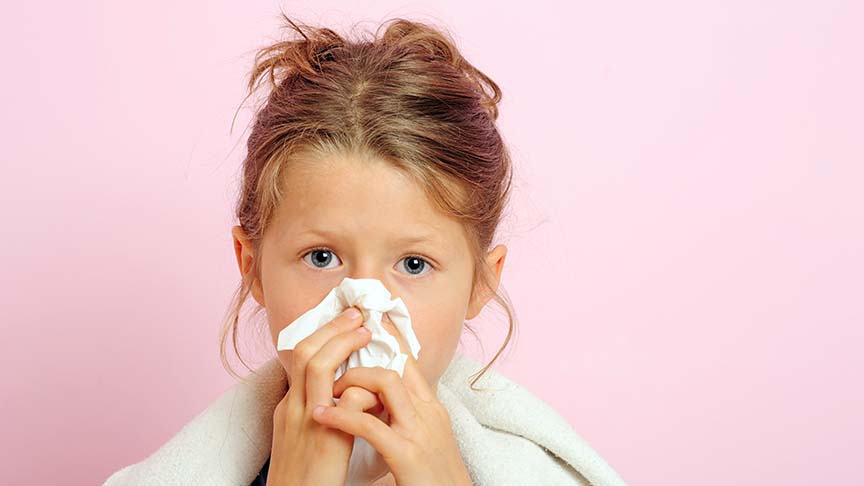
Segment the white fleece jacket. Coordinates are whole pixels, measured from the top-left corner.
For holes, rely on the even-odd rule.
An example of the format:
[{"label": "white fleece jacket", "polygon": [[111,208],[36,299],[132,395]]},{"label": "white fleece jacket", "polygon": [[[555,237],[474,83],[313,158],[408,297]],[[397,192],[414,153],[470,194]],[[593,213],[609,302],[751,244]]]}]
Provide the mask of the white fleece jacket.
[{"label": "white fleece jacket", "polygon": [[[437,395],[450,414],[452,428],[465,464],[475,485],[487,486],[566,485],[627,486],[621,477],[579,436],[571,425],[546,403],[491,367],[474,385],[484,391],[471,390],[470,377],[482,368],[481,364],[457,351],[438,384]],[[272,413],[286,390],[286,373],[277,359],[273,358],[258,368],[254,383],[237,383],[218,397],[157,450],[141,461],[116,471],[105,481],[103,486],[247,486],[257,475],[270,453],[272,438]]]}]

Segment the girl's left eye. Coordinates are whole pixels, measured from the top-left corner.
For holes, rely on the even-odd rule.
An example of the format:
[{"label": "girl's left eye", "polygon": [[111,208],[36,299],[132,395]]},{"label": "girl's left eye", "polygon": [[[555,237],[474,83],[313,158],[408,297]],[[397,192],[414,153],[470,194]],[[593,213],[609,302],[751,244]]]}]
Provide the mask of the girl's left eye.
[{"label": "girl's left eye", "polygon": [[[333,261],[334,258],[339,259],[332,251],[326,248],[316,248],[303,255],[303,260],[308,261],[305,257],[311,256],[310,264],[317,268],[326,269],[328,264]],[[429,267],[430,271],[435,268],[424,258],[417,256],[409,256],[402,259],[402,266],[407,270],[409,274],[414,276],[425,275],[422,271],[425,267]]]},{"label": "girl's left eye", "polygon": [[[424,275],[424,273],[421,273],[423,269],[427,267],[432,268],[432,265],[426,260],[418,256],[408,256],[400,261],[405,262],[401,265],[408,271],[410,275]],[[430,273],[431,269],[430,271],[425,273]]]}]

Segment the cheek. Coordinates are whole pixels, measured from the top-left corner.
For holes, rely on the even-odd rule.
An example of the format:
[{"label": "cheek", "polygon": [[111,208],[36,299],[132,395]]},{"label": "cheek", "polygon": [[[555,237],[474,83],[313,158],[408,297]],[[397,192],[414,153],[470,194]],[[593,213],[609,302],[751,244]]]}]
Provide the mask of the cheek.
[{"label": "cheek", "polygon": [[267,319],[273,340],[274,348],[278,340],[278,334],[289,324],[320,303],[332,289],[332,286],[323,285],[319,286],[313,285],[300,279],[289,278],[285,278],[268,282],[269,286],[265,287]]},{"label": "cheek", "polygon": [[457,347],[462,330],[465,314],[464,309],[457,309],[441,306],[416,306],[408,308],[412,318],[412,326],[421,346],[418,363],[424,376],[431,383],[437,381],[449,363]]},{"label": "cheek", "polygon": [[[277,346],[279,333],[289,324],[311,309],[318,305],[332,288],[317,289],[307,285],[283,285],[279,287],[278,292],[274,291],[267,296],[266,315],[272,342],[273,350]],[[278,357],[283,367],[290,375],[292,356],[293,351],[287,350],[278,351]]]}]

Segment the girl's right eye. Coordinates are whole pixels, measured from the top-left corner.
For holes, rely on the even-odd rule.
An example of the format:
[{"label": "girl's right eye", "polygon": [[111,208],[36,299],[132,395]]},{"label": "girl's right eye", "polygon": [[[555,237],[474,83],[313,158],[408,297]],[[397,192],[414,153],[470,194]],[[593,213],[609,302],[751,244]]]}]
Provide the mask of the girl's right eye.
[{"label": "girl's right eye", "polygon": [[316,268],[326,268],[327,264],[335,258],[338,259],[333,252],[325,248],[316,248],[306,253],[303,257],[305,262],[307,256],[312,256],[311,260],[309,263]]}]

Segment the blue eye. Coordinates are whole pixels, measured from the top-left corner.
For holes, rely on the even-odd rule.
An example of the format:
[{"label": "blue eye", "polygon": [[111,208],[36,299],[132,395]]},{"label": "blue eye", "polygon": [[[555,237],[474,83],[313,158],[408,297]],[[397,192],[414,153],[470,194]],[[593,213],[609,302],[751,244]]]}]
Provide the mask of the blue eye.
[{"label": "blue eye", "polygon": [[311,263],[317,268],[326,268],[326,266],[335,256],[335,254],[329,250],[325,248],[318,248],[312,250],[304,255],[304,261],[306,256],[313,255],[312,261]]},{"label": "blue eye", "polygon": [[[303,255],[303,260],[308,262],[316,268],[324,269],[328,268],[328,264],[332,262],[334,258],[339,261],[337,256],[330,250],[326,248],[315,248]],[[404,258],[400,261],[404,262],[402,266],[407,270],[409,275],[415,276],[430,273],[434,266],[425,259],[419,256],[413,255]],[[429,271],[422,273],[426,267],[429,267]],[[311,257],[311,261],[306,259],[307,255]]]},{"label": "blue eye", "polygon": [[[428,263],[425,259],[415,256],[408,256],[401,261],[405,262],[402,266],[412,275],[424,275],[420,272],[427,266],[431,268],[431,264]],[[408,267],[418,267],[420,268],[414,269]]]}]

